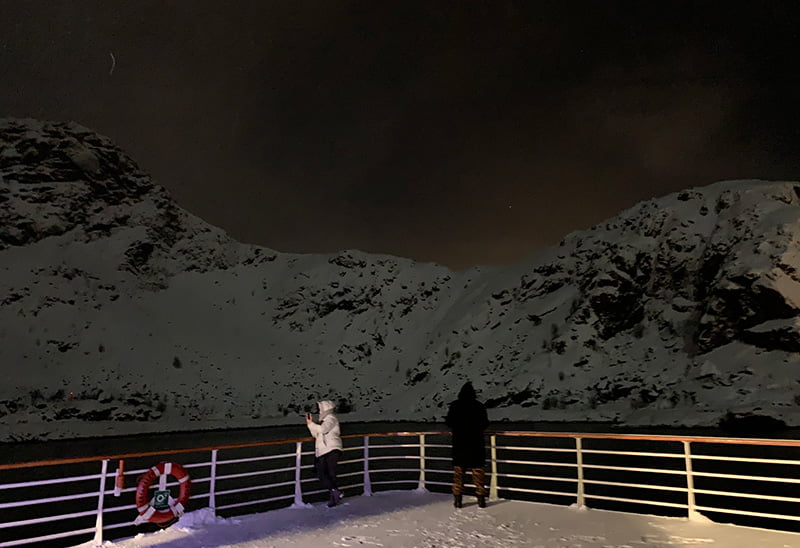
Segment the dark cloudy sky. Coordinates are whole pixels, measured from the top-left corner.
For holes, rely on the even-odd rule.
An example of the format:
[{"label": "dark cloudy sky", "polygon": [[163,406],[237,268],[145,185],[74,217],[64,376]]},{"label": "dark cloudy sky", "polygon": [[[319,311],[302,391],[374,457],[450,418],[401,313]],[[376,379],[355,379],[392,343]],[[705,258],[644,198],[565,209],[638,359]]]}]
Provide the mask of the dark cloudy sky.
[{"label": "dark cloudy sky", "polygon": [[0,115],[76,121],[113,138],[189,210],[241,240],[284,251],[324,252],[353,248],[438,262],[453,267],[519,261],[575,230],[587,228],[646,198],[731,178],[800,179],[800,2],[565,1],[312,1],[142,0],[120,1],[0,0]]}]

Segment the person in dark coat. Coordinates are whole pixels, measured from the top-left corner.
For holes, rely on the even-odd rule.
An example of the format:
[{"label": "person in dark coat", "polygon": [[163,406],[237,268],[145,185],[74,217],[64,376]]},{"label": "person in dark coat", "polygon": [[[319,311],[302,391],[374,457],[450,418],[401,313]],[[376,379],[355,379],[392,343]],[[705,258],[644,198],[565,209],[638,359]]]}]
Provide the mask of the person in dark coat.
[{"label": "person in dark coat", "polygon": [[464,472],[470,469],[475,487],[479,506],[483,509],[486,505],[487,490],[485,484],[485,445],[484,432],[489,422],[485,406],[477,400],[476,393],[470,381],[466,382],[461,389],[457,400],[451,403],[445,421],[452,431],[452,462],[454,470],[454,477],[452,489],[455,508],[461,508],[464,479]]}]

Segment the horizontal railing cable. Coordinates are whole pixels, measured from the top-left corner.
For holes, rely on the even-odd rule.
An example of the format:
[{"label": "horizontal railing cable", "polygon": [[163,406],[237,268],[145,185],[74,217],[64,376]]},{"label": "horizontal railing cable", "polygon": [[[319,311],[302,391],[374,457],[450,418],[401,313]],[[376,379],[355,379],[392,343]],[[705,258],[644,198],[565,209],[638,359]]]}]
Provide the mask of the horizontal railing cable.
[{"label": "horizontal railing cable", "polygon": [[800,479],[796,478],[782,478],[751,475],[732,474],[703,472],[693,472],[693,476],[698,476],[714,478],[734,479],[741,480],[755,481],[770,482],[785,483],[800,484]]},{"label": "horizontal railing cable", "polygon": [[[674,458],[683,459],[685,455],[677,453],[662,453],[646,452],[624,451],[596,450],[582,449],[583,454],[596,454],[613,455],[615,456],[620,455],[644,457],[651,457]],[[573,452],[575,450],[567,450]]]},{"label": "horizontal railing cable", "polygon": [[0,484],[0,490],[7,489],[11,489],[23,487],[32,487],[44,485],[51,485],[76,482],[80,481],[95,480],[101,477],[99,474],[61,478],[56,478],[45,480],[35,480],[27,482],[20,482],[5,484]]},{"label": "horizontal railing cable", "polygon": [[781,459],[753,458],[755,457],[733,457],[719,456],[699,455],[695,454],[692,458],[696,460],[728,461],[729,462],[745,462],[761,464],[792,465],[800,465],[800,461],[796,461]]},{"label": "horizontal railing cable", "polygon": [[741,515],[771,519],[782,519],[794,521],[800,521],[800,516],[792,515],[786,515],[744,510],[719,508],[715,507],[703,506],[698,505],[695,509],[705,511]]},{"label": "horizontal railing cable", "polygon": [[[695,493],[742,498],[749,498],[763,500],[765,496],[762,494],[745,493],[737,492],[735,493],[731,492],[705,489],[695,489]],[[800,498],[796,497],[791,497],[776,495],[769,495],[769,500],[774,501],[800,503]]]},{"label": "horizontal railing cable", "polygon": [[[683,470],[660,469],[643,467],[630,467],[606,465],[584,464],[582,468],[589,469],[607,470],[633,472],[652,473],[664,474],[685,475],[685,471]],[[694,475],[700,475],[699,473],[695,472]]]},{"label": "horizontal railing cable", "polygon": [[[640,489],[662,490],[669,491],[680,492],[684,493],[688,491],[687,487],[681,487],[660,485],[642,484],[636,484],[621,482],[597,480],[591,480],[585,479],[584,483],[589,484],[604,485],[609,486],[624,487]],[[698,489],[694,489],[695,494],[702,491]]]},{"label": "horizontal railing cable", "polygon": [[656,501],[644,499],[637,499],[620,497],[596,495],[592,494],[587,494],[586,497],[590,499],[609,500],[607,501],[625,502],[637,504],[651,505],[678,508],[687,508],[687,504],[683,503],[675,503],[660,501]]}]

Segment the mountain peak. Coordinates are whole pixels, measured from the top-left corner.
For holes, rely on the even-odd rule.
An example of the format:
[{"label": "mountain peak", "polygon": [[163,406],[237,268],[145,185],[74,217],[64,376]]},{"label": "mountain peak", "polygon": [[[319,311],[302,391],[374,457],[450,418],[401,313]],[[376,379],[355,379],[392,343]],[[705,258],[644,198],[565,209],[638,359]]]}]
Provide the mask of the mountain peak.
[{"label": "mountain peak", "polygon": [[328,255],[278,253],[262,247],[241,244],[182,209],[112,142],[78,125],[0,119],[0,320],[0,363],[7,364],[0,387],[1,439],[268,425],[290,422],[320,399],[336,400],[352,420],[438,420],[465,380],[471,380],[494,420],[553,420],[658,425],[732,425],[738,417],[764,416],[775,423],[800,424],[797,384],[800,380],[800,183],[730,180],[645,201],[516,265],[453,272],[436,265],[350,250]]},{"label": "mountain peak", "polygon": [[160,278],[182,270],[205,270],[213,265],[232,264],[224,251],[241,247],[221,230],[206,223],[178,207],[164,188],[157,184],[126,154],[109,139],[73,122],[65,123],[48,122],[32,119],[5,119],[0,119],[0,205],[0,249],[29,246],[48,238],[60,237],[72,244],[105,240],[114,243],[112,255],[118,262],[119,269]]}]

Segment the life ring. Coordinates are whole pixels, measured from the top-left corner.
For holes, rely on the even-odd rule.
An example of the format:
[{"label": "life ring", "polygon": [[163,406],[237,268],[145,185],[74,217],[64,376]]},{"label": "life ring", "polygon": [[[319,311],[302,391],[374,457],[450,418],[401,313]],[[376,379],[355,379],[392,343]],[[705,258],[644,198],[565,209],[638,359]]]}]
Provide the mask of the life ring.
[{"label": "life ring", "polygon": [[[157,524],[167,523],[181,516],[184,512],[190,496],[190,476],[182,465],[171,462],[162,462],[147,471],[139,480],[136,491],[136,505],[139,515],[134,523],[138,525],[146,521]],[[157,477],[159,480],[158,487],[160,491],[167,491],[166,509],[156,509],[155,497],[149,499],[149,491]],[[173,499],[166,488],[167,478],[170,475],[174,476],[180,484],[180,492],[177,500]]]}]

